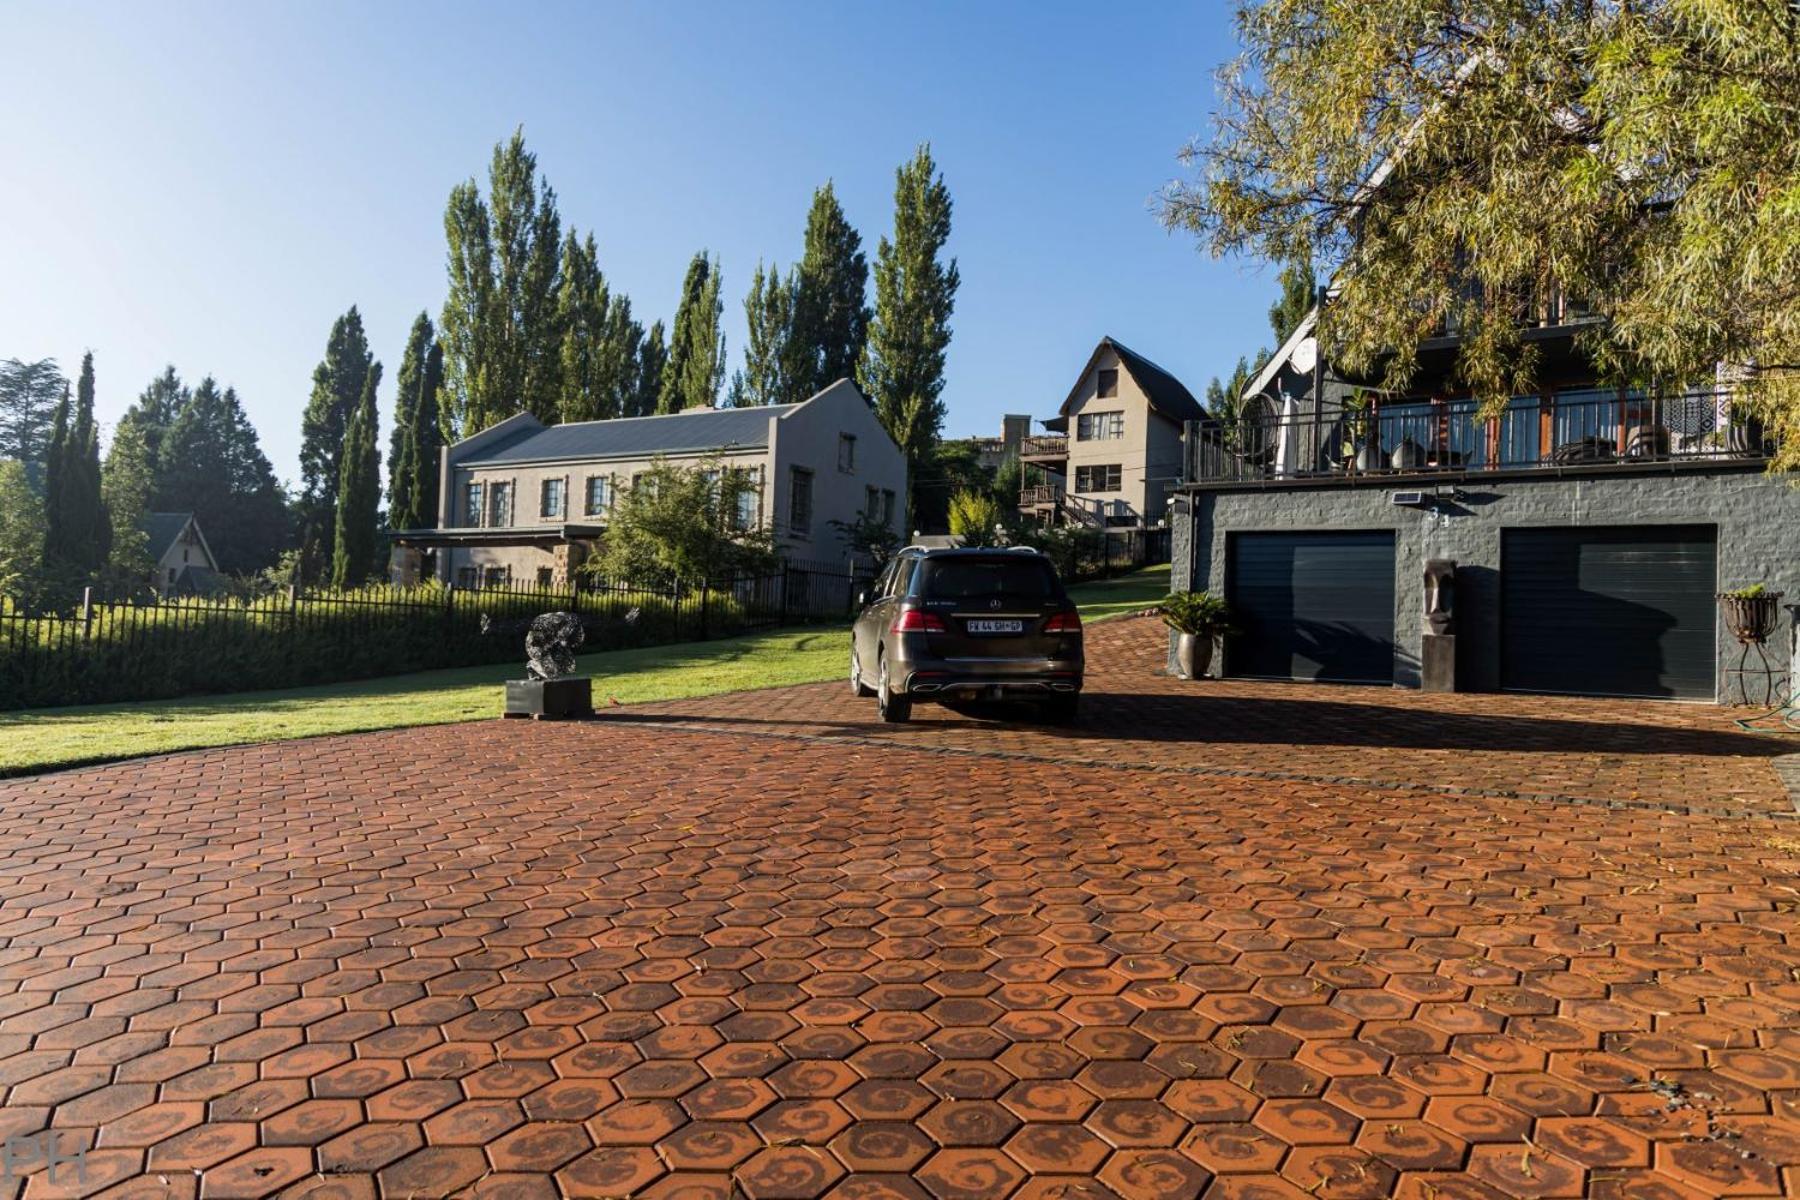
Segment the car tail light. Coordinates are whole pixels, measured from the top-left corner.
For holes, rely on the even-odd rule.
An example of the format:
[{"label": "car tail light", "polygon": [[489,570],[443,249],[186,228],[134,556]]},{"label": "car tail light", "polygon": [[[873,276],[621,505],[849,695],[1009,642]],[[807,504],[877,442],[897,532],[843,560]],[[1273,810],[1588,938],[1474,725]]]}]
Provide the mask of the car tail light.
[{"label": "car tail light", "polygon": [[891,628],[892,633],[943,633],[948,632],[945,622],[937,615],[917,609],[904,609],[897,616]]},{"label": "car tail light", "polygon": [[1044,633],[1081,635],[1082,631],[1082,623],[1078,612],[1073,610],[1052,614],[1044,628]]}]

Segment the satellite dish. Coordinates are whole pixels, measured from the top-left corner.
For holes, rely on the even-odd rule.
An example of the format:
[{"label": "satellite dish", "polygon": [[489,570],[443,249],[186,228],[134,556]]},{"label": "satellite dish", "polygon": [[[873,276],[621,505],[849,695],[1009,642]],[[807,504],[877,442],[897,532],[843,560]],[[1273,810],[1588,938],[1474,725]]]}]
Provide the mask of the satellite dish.
[{"label": "satellite dish", "polygon": [[1308,337],[1299,342],[1290,356],[1290,365],[1300,374],[1311,374],[1318,362],[1318,348],[1316,338]]}]

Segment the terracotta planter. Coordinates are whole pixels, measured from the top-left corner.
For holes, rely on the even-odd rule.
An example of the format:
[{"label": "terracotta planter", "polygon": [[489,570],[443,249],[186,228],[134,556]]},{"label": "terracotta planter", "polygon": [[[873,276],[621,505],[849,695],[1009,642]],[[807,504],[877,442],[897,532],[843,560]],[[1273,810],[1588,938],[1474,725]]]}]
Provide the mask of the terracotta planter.
[{"label": "terracotta planter", "polygon": [[1187,633],[1178,633],[1176,651],[1177,669],[1182,678],[1192,680],[1203,678],[1210,668],[1214,652],[1214,639],[1209,635],[1199,635]]}]

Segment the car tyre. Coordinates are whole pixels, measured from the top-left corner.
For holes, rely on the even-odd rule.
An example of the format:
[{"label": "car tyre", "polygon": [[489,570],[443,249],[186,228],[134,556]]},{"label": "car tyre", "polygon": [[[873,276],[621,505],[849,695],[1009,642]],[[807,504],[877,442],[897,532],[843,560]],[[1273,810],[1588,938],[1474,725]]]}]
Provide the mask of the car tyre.
[{"label": "car tyre", "polygon": [[859,665],[853,648],[850,657],[850,679],[853,695],[858,698],[867,698],[875,695],[875,691],[862,682]]},{"label": "car tyre", "polygon": [[886,723],[904,723],[910,720],[912,708],[912,702],[910,698],[892,692],[889,667],[884,655],[880,660],[877,690],[878,708],[881,719]]},{"label": "car tyre", "polygon": [[1057,725],[1073,725],[1078,721],[1080,704],[1080,692],[1072,693],[1056,693],[1044,703],[1044,716],[1051,723]]}]

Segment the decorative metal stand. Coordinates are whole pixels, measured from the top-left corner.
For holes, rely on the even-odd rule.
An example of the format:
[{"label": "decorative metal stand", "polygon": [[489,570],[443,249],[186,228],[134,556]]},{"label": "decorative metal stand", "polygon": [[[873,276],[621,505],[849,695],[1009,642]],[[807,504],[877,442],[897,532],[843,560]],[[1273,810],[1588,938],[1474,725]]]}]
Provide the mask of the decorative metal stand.
[{"label": "decorative metal stand", "polygon": [[[1779,593],[1752,597],[1724,595],[1720,597],[1729,627],[1740,643],[1740,655],[1737,666],[1726,671],[1727,679],[1735,683],[1740,703],[1749,704],[1748,695],[1754,681],[1761,681],[1765,711],[1735,723],[1746,731],[1768,733],[1800,732],[1800,691],[1787,695],[1792,678],[1789,671],[1768,662],[1766,644],[1778,618]],[[1790,661],[1800,661],[1800,606],[1790,606]],[[1749,667],[1748,658],[1754,647],[1759,665]]]}]

